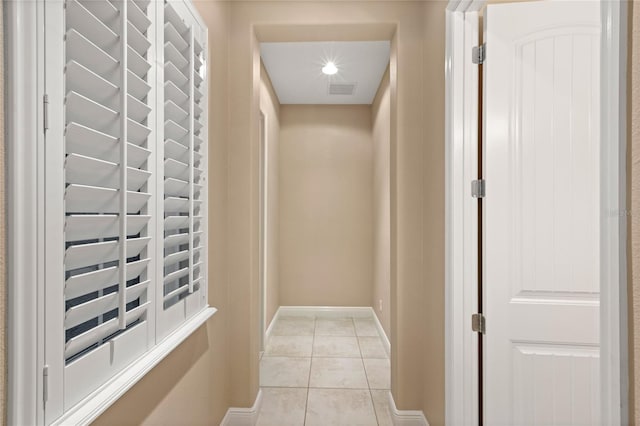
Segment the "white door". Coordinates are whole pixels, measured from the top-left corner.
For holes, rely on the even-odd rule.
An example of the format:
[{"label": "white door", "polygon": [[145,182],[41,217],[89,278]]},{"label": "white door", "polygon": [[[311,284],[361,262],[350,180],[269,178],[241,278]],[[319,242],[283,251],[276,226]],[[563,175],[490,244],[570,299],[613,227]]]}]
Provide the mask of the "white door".
[{"label": "white door", "polygon": [[484,235],[484,284],[486,328],[485,344],[484,403],[486,424],[520,425],[524,424],[551,425],[600,424],[599,367],[599,99],[600,18],[598,2],[547,1],[487,6],[485,18],[486,61],[484,65],[485,88],[484,165],[486,184]]}]

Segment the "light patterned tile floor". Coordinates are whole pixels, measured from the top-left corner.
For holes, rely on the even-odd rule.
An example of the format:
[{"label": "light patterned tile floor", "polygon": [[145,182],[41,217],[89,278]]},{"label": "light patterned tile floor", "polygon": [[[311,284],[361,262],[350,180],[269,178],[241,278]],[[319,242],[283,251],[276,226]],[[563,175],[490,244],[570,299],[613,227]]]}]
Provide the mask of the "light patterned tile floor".
[{"label": "light patterned tile floor", "polygon": [[388,391],[390,384],[390,362],[373,320],[357,318],[317,318],[289,316],[279,318],[272,328],[273,332],[261,361],[260,373],[263,401],[257,424],[261,426],[311,426],[315,425],[328,426],[387,426],[392,424],[388,402]]}]

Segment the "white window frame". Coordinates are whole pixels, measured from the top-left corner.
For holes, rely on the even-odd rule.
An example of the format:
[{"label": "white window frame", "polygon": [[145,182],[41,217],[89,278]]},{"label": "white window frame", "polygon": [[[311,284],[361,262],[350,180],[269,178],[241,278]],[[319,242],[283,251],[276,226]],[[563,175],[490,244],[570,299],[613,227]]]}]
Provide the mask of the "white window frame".
[{"label": "white window frame", "polygon": [[[470,180],[476,175],[477,153],[477,108],[478,102],[477,66],[470,62],[471,49],[479,40],[479,11],[487,4],[487,0],[450,0],[446,12],[446,159],[446,232],[445,339],[446,356],[445,377],[445,412],[447,424],[476,424],[478,418],[477,337],[470,333],[471,315],[475,312],[477,273],[477,240],[476,207],[470,196]],[[612,213],[601,224],[600,328],[601,332],[601,406],[602,424],[628,424],[628,387],[626,229],[626,96],[627,46],[627,6],[624,0],[596,0],[600,2],[602,27],[601,46],[601,210]]]},{"label": "white window frame", "polygon": [[[7,250],[8,284],[7,317],[8,349],[7,424],[22,424],[41,425],[45,423],[43,397],[45,391],[44,364],[44,257],[46,249],[44,245],[44,198],[43,190],[45,162],[44,149],[44,114],[43,101],[45,82],[44,52],[45,40],[45,0],[13,0],[5,3],[6,64],[7,158]],[[51,424],[87,424],[94,420],[215,313],[216,309],[207,305],[207,283],[203,292],[205,299],[202,309],[161,340],[157,339],[150,350],[62,415]],[[191,2],[184,2],[202,28],[206,28]],[[206,236],[203,259],[207,259],[206,254],[208,237],[205,214],[203,230]],[[206,139],[206,117],[203,131]]]}]

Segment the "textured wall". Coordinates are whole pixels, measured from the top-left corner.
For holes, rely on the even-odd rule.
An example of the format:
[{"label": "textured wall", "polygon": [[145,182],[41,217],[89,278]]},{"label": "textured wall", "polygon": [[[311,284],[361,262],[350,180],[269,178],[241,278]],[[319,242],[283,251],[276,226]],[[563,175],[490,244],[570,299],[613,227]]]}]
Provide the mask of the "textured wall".
[{"label": "textured wall", "polygon": [[372,264],[372,159],[371,108],[367,105],[281,105],[280,170],[280,304],[287,306],[309,305],[330,306],[369,306],[371,302]]},{"label": "textured wall", "polygon": [[[371,303],[387,335],[390,333],[390,302],[391,270],[390,247],[391,243],[390,194],[390,139],[391,135],[390,98],[390,77],[388,68],[384,75],[372,106],[373,164],[373,248],[374,252],[373,265],[373,295]],[[379,305],[382,301],[382,309]]]},{"label": "textured wall", "polygon": [[279,150],[280,128],[280,105],[267,72],[261,63],[260,108],[266,119],[267,167],[267,191],[268,197],[266,209],[267,247],[266,271],[267,277],[266,293],[267,305],[266,314],[267,318],[266,326],[268,326],[280,305],[279,292]]}]

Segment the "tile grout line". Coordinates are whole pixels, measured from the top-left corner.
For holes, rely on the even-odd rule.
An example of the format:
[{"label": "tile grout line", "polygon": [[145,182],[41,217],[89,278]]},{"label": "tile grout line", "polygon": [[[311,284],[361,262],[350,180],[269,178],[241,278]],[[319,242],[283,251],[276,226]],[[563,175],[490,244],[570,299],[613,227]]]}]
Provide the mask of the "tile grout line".
[{"label": "tile grout line", "polygon": [[307,390],[305,404],[304,417],[303,422],[303,426],[306,426],[307,420],[307,416],[309,400],[309,394],[311,374],[313,363],[313,349],[315,341],[316,330],[317,322],[317,317],[314,316],[314,322],[312,340],[311,353],[309,373],[308,375]]},{"label": "tile grout line", "polygon": [[367,381],[368,390],[370,399],[377,425],[379,426],[380,422],[378,418],[378,414],[375,405],[371,388],[368,376],[364,362],[364,357],[360,343],[360,338],[357,334],[357,331],[355,323],[355,320],[352,316],[352,321],[354,326],[354,330],[356,333],[356,339],[360,353],[361,361],[363,365],[363,369],[365,373],[365,377]]}]

